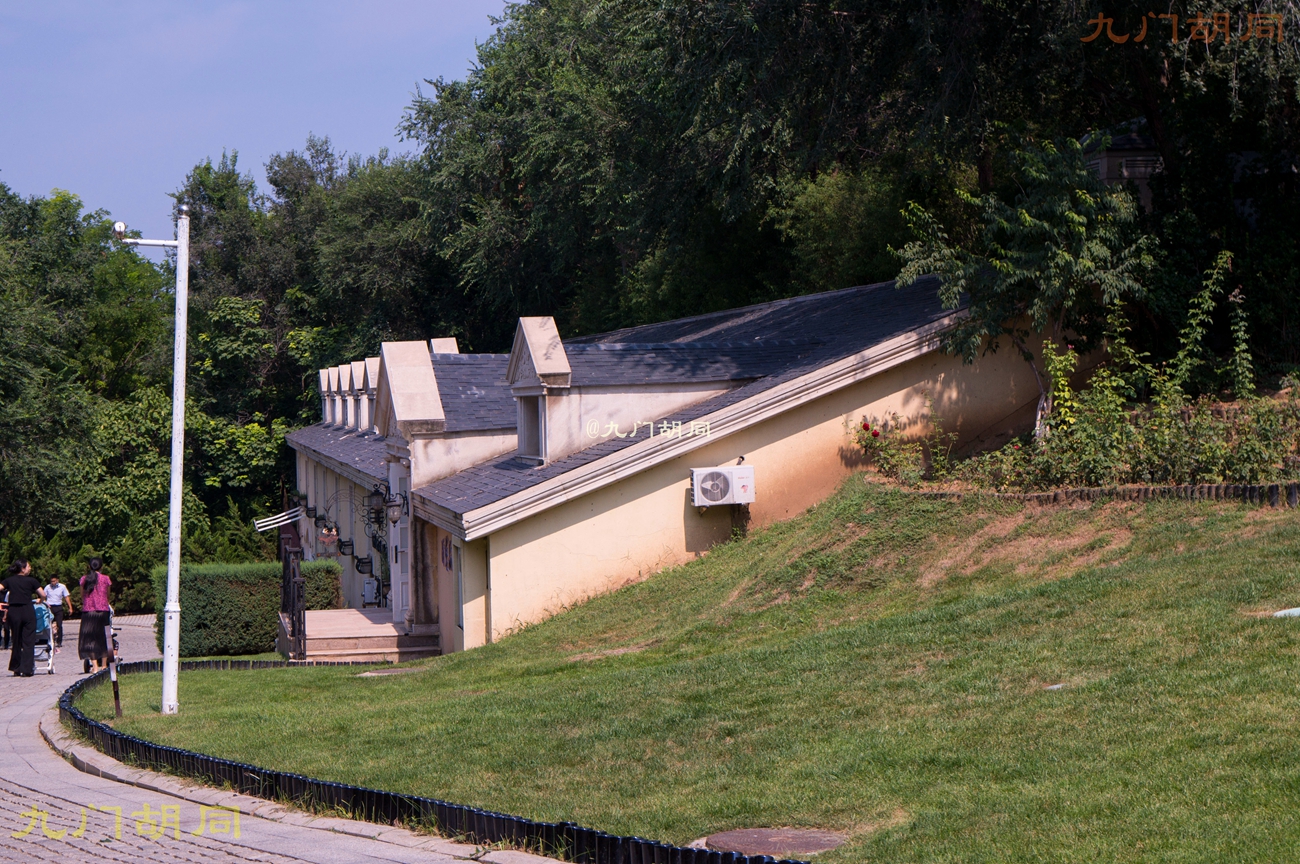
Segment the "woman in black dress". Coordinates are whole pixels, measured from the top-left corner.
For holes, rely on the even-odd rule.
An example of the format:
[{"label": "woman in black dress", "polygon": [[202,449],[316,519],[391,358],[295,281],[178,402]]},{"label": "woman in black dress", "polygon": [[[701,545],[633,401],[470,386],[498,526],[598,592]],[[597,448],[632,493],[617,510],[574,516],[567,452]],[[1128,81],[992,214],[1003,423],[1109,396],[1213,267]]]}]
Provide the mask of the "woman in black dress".
[{"label": "woman in black dress", "polygon": [[33,605],[33,595],[38,595],[43,601],[45,593],[38,580],[31,576],[31,567],[28,561],[20,558],[14,561],[0,589],[8,592],[8,611],[9,623],[12,630],[12,652],[9,669],[16,677],[32,677],[34,673],[34,653],[36,626],[36,618]]}]

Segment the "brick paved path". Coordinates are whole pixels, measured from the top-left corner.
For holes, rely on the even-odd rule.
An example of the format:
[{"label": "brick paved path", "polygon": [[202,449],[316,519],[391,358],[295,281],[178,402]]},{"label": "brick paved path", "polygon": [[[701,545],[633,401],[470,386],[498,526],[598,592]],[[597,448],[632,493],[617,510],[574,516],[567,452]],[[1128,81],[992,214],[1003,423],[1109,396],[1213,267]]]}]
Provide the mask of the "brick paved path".
[{"label": "brick paved path", "polygon": [[[0,861],[115,862],[304,862],[362,864],[369,862],[430,862],[452,864],[463,859],[422,849],[241,814],[237,840],[229,814],[192,802],[82,773],[58,756],[39,735],[38,721],[65,688],[83,673],[76,652],[76,625],[69,621],[62,652],[56,656],[56,675],[39,674],[29,679],[6,677],[0,679],[0,850]],[[119,618],[123,656],[130,661],[159,657],[152,629],[152,615]],[[6,654],[0,674],[8,675]],[[204,816],[209,824],[197,834]],[[519,853],[496,853],[489,858]]]}]

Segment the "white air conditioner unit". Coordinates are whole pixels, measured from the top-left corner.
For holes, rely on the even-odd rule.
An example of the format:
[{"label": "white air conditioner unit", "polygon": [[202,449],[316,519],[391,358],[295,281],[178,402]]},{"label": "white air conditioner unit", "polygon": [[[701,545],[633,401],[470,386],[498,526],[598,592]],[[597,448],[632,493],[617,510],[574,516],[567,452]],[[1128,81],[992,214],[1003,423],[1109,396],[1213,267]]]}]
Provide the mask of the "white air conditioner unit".
[{"label": "white air conditioner unit", "polygon": [[692,469],[693,502],[695,506],[702,507],[727,504],[747,504],[755,502],[755,491],[754,470],[752,466],[739,465],[710,468]]}]

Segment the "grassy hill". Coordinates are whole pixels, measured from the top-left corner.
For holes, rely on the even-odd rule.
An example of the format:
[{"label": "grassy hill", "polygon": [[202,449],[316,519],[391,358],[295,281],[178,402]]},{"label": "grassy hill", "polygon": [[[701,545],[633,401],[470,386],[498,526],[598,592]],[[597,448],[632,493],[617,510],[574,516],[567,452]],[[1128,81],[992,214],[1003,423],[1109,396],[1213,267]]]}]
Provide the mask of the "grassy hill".
[{"label": "grassy hill", "polygon": [[[750,826],[818,826],[849,832],[852,841],[818,861],[1182,861],[1285,860],[1300,851],[1299,619],[1271,619],[1261,612],[1300,604],[1300,514],[1237,505],[1172,501],[1029,508],[1006,503],[926,501],[874,486],[858,476],[825,504],[690,563],[576,608],[484,649],[427,662],[415,674],[365,679],[343,669],[183,673],[180,717],[158,717],[158,676],[124,678],[125,732],[266,766],[681,843],[721,829]],[[88,714],[111,718],[107,687],[87,698]]]}]

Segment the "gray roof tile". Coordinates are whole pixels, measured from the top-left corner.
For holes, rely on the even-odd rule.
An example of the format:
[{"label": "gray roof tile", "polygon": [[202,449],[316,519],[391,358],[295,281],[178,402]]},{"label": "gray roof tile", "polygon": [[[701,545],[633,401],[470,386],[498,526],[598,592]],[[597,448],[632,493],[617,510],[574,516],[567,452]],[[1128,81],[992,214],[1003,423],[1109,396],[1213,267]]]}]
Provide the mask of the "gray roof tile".
[{"label": "gray roof tile", "polygon": [[357,432],[323,424],[315,424],[289,433],[285,439],[296,449],[310,451],[353,467],[361,473],[375,479],[387,479],[385,460],[385,439],[374,434]]},{"label": "gray roof tile", "polygon": [[[636,354],[616,346],[653,345],[660,359],[642,365],[630,361],[629,371],[609,375],[658,375],[677,363],[684,370],[694,364],[729,363],[736,381],[758,372],[763,376],[663,419],[688,423],[816,369],[933,322],[950,313],[938,302],[938,280],[928,276],[907,289],[896,289],[892,282],[812,295],[564,341],[577,384],[580,364],[592,376],[606,375],[587,360]],[[649,436],[644,428],[637,438],[610,438],[548,465],[537,467],[510,456],[493,459],[416,490],[414,494],[461,515],[619,451]],[[752,342],[764,343],[753,356],[735,346]],[[698,349],[688,346],[710,343],[728,348]],[[675,342],[682,350],[678,355],[663,346]],[[609,354],[600,354],[593,346],[610,345]]]},{"label": "gray roof tile", "polygon": [[756,379],[773,373],[799,357],[808,355],[825,341],[816,339],[745,341],[744,342],[636,343],[599,343],[564,345],[572,371],[572,386],[608,386],[665,383],[729,381]]},{"label": "gray roof tile", "polygon": [[431,357],[446,420],[446,429],[450,432],[514,429],[517,422],[516,404],[504,377],[510,356],[503,354],[432,354]]}]

